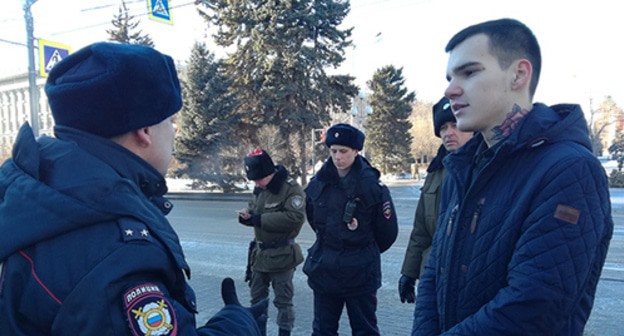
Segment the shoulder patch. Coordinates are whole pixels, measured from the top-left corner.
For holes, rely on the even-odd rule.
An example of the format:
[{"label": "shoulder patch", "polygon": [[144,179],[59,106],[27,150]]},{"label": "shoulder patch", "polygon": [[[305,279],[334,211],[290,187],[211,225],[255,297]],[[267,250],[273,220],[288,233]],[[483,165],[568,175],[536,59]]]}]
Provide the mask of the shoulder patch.
[{"label": "shoulder patch", "polygon": [[570,224],[577,224],[579,220],[580,216],[580,211],[577,209],[559,203],[555,211],[554,218],[561,220]]},{"label": "shoulder patch", "polygon": [[139,336],[150,335],[154,336],[177,335],[177,324],[175,312],[161,290],[157,285],[149,283],[145,283],[129,289],[125,294],[123,298],[127,314],[127,318],[132,335]]},{"label": "shoulder patch", "polygon": [[290,203],[293,208],[298,210],[302,208],[304,204],[304,200],[302,196],[300,195],[296,195],[292,197],[291,196]]},{"label": "shoulder patch", "polygon": [[387,221],[388,220],[389,220],[392,215],[392,207],[390,202],[388,201],[387,201],[383,203],[382,210],[383,214]]}]

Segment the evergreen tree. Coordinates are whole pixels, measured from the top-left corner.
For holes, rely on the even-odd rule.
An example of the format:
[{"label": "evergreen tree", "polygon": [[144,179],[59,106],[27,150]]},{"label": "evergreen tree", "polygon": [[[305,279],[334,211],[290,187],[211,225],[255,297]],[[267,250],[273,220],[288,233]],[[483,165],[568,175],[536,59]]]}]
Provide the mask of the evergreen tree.
[{"label": "evergreen tree", "polygon": [[177,117],[178,131],[175,148],[175,157],[183,165],[174,172],[175,176],[187,177],[194,180],[193,188],[205,188],[217,185],[226,192],[235,189],[234,183],[244,179],[240,173],[242,165],[242,154],[237,151],[232,141],[238,117],[234,112],[237,102],[228,91],[231,83],[223,73],[223,65],[219,62],[215,61],[214,56],[203,43],[196,42],[192,50],[188,66],[181,84],[184,102],[184,106]]},{"label": "evergreen tree", "polygon": [[367,135],[366,148],[367,153],[371,158],[374,166],[378,167],[384,174],[401,172],[409,170],[410,164],[413,160],[411,156],[410,149],[412,138],[409,131],[412,126],[410,120],[411,106],[415,99],[415,92],[408,93],[404,85],[404,80],[401,68],[397,69],[393,66],[389,65],[375,71],[372,79],[366,83],[372,92],[370,99],[370,105],[373,111],[367,120],[365,127]]},{"label": "evergreen tree", "polygon": [[135,17],[129,14],[129,11],[124,0],[122,0],[122,3],[117,14],[111,22],[115,29],[107,29],[106,31],[109,35],[109,41],[116,41],[122,43],[146,45],[144,46],[155,47],[154,43],[149,34],[143,34],[141,30],[135,31],[140,23],[140,20],[134,21]]},{"label": "evergreen tree", "polygon": [[337,28],[349,11],[349,3],[335,0],[253,0],[232,2],[228,0],[197,0],[208,10],[199,12],[219,29],[215,39],[220,46],[236,48],[227,60],[229,77],[233,79],[233,90],[241,103],[238,110],[241,115],[241,135],[253,143],[257,143],[256,129],[263,125],[275,125],[280,130],[276,136],[287,140],[282,148],[275,149],[285,161],[281,162],[295,175],[303,176],[302,183],[306,183],[307,154],[310,149],[312,129],[325,127],[330,122],[329,111],[334,110],[348,111],[351,99],[358,92],[351,76],[326,74],[328,68],[337,68],[344,60],[344,49],[350,45],[351,29],[341,30]]}]

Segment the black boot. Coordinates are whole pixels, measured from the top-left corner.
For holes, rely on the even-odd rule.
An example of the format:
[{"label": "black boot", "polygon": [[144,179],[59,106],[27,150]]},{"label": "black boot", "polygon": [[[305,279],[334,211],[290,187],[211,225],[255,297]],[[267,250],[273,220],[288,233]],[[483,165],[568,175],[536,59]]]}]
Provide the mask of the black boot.
[{"label": "black boot", "polygon": [[280,327],[279,331],[279,335],[277,336],[289,336],[291,335],[291,331],[289,330],[281,329]]}]

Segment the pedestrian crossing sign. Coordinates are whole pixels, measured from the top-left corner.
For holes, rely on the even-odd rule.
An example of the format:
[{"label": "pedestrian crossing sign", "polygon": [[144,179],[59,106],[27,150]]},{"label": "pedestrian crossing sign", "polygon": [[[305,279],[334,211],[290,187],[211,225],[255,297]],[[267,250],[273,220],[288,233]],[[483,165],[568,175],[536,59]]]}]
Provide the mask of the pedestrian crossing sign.
[{"label": "pedestrian crossing sign", "polygon": [[66,45],[49,41],[39,39],[38,47],[39,51],[39,72],[42,77],[47,77],[51,69],[59,62],[66,57],[71,53],[71,48]]},{"label": "pedestrian crossing sign", "polygon": [[170,0],[147,0],[148,4],[148,10],[149,18],[153,20],[169,24],[173,24],[171,16]]}]

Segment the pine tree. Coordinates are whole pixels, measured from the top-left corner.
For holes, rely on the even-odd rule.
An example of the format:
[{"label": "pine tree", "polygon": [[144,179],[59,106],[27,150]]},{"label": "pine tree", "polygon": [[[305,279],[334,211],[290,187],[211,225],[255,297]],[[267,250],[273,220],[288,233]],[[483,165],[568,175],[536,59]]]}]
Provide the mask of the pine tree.
[{"label": "pine tree", "polygon": [[393,66],[389,65],[375,71],[372,79],[366,83],[372,92],[370,99],[370,105],[373,110],[366,122],[365,127],[367,137],[366,144],[367,154],[371,157],[373,165],[380,169],[384,174],[408,171],[410,164],[413,160],[410,151],[412,137],[409,131],[412,125],[409,119],[411,111],[411,105],[415,99],[415,92],[408,93],[404,85],[404,80],[401,68],[397,69]]},{"label": "pine tree", "polygon": [[129,14],[129,11],[124,0],[122,0],[122,4],[119,8],[119,13],[115,16],[111,22],[116,29],[107,29],[106,31],[109,35],[109,41],[116,41],[122,43],[146,45],[144,46],[155,47],[154,43],[149,34],[143,34],[141,30],[135,31],[140,23],[140,19],[134,22],[135,17]]},{"label": "pine tree", "polygon": [[242,175],[235,173],[241,169],[241,154],[237,152],[233,142],[235,126],[239,120],[238,116],[234,113],[234,109],[237,105],[237,101],[228,91],[231,83],[223,73],[222,64],[216,61],[204,43],[196,42],[191,52],[189,63],[185,71],[185,78],[181,81],[184,105],[177,118],[178,132],[176,139],[175,157],[183,165],[174,172],[176,176],[192,178],[194,188],[206,188],[217,185],[224,191],[230,191],[237,188],[233,184],[243,179]]},{"label": "pine tree", "polygon": [[252,143],[257,143],[256,130],[263,125],[276,125],[279,130],[277,136],[287,140],[285,147],[276,149],[284,159],[283,163],[293,175],[302,176],[304,185],[307,165],[308,144],[312,143],[311,129],[324,127],[330,122],[329,111],[334,110],[348,111],[351,99],[357,92],[357,88],[353,83],[353,77],[344,75],[328,75],[325,70],[338,67],[344,60],[344,49],[350,45],[351,29],[343,30],[337,28],[349,11],[349,3],[335,0],[253,0],[232,2],[228,0],[201,0],[197,2],[209,10],[202,12],[209,21],[219,28],[215,41],[223,47],[237,47],[227,60],[229,77],[233,79],[233,89],[241,102],[239,111],[242,115],[242,135]]}]

